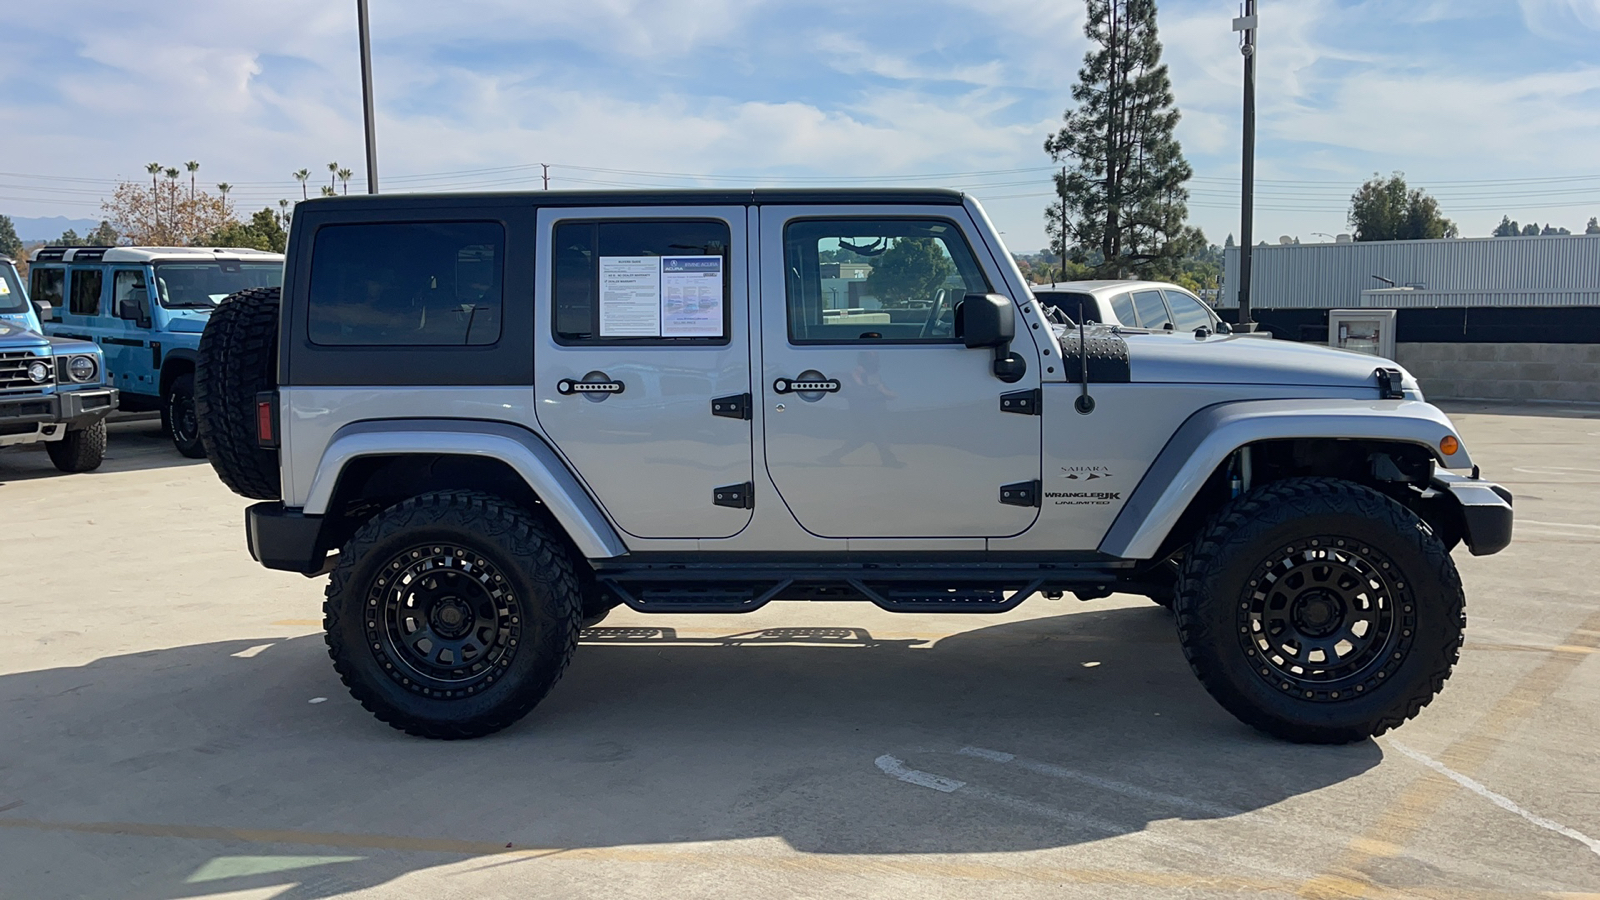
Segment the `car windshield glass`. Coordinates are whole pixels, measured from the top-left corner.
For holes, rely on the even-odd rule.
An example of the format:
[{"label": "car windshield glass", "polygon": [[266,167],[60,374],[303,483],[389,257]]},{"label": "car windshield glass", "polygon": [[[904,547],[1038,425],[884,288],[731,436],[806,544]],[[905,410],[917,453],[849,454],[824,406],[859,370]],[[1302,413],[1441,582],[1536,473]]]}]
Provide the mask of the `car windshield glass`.
[{"label": "car windshield glass", "polygon": [[5,261],[0,261],[0,314],[8,314],[25,312],[27,308],[27,299],[23,292],[20,281],[12,264]]},{"label": "car windshield glass", "polygon": [[155,268],[158,299],[162,306],[169,309],[211,309],[232,293],[249,288],[282,286],[282,267],[280,263],[243,263],[219,260],[220,261],[156,263]]}]

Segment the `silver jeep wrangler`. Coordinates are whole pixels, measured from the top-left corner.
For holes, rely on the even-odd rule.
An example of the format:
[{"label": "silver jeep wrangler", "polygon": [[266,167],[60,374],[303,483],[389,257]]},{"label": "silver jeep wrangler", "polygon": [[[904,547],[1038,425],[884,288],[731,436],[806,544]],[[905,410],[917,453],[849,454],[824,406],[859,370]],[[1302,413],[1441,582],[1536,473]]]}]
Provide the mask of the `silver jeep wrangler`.
[{"label": "silver jeep wrangler", "polygon": [[859,600],[896,612],[1004,613],[1032,595],[1141,593],[1174,610],[1179,642],[1204,687],[1243,722],[1292,741],[1343,743],[1379,734],[1415,715],[1443,687],[1462,643],[1465,596],[1449,550],[1495,553],[1511,541],[1511,494],[1482,479],[1451,423],[1395,364],[1354,353],[1201,330],[1180,335],[1062,321],[1037,303],[976,200],[934,189],[385,195],[311,200],[298,206],[282,286],[235,293],[212,314],[199,350],[195,405],[208,458],[231,489],[261,501],[246,511],[250,553],[266,567],[330,577],[325,596],[326,644],[352,695],[381,720],[418,736],[465,739],[507,727],[536,706],[564,672],[581,630],[621,603],[642,613],[749,612],[776,600]]}]

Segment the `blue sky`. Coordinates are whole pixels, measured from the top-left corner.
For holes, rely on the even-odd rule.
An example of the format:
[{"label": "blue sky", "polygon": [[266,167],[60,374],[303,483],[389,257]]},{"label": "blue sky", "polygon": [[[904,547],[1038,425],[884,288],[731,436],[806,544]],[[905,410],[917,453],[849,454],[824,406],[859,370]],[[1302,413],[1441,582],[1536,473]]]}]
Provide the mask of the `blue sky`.
[{"label": "blue sky", "polygon": [[[551,163],[552,187],[927,183],[970,190],[982,199],[1014,250],[1031,252],[1045,243],[1041,211],[1051,192],[1043,139],[1058,124],[1086,47],[1076,0],[925,0],[915,3],[616,0],[558,3],[372,0],[382,185],[386,190],[538,187],[539,163]],[[1374,172],[1404,171],[1413,185],[1428,188],[1468,235],[1487,234],[1503,213],[1580,230],[1600,209],[1600,0],[1261,0],[1257,236],[1342,232],[1350,192]],[[325,180],[331,159],[363,173],[354,2],[277,0],[271,3],[76,3],[70,16],[51,3],[11,10],[0,38],[0,213],[90,217],[118,178],[145,179],[144,163],[201,161],[201,184],[234,183],[237,205],[247,210],[300,196],[291,172],[305,166]],[[1239,6],[1229,0],[1161,0],[1161,32],[1183,121],[1178,134],[1195,172],[1190,217],[1217,243],[1238,226],[1240,56],[1228,22]]]}]

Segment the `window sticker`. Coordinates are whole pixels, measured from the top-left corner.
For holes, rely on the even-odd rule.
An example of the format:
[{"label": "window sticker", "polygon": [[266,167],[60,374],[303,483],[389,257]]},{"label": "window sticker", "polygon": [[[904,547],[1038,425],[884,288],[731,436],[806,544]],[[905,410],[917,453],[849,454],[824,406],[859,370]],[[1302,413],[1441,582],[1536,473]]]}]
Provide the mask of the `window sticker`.
[{"label": "window sticker", "polygon": [[659,337],[661,333],[661,270],[659,257],[600,257],[600,299],[599,328],[601,337]]},{"label": "window sticker", "polygon": [[661,257],[661,337],[723,337],[723,258],[719,256]]},{"label": "window sticker", "polygon": [[0,296],[5,296],[10,294],[10,288],[4,279],[0,279]]}]

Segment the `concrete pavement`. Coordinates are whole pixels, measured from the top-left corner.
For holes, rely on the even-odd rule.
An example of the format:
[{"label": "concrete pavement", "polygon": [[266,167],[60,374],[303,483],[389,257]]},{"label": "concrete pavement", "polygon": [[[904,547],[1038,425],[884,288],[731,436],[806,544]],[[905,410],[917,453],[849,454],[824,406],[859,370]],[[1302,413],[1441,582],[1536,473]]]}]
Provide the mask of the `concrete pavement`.
[{"label": "concrete pavement", "polygon": [[774,604],[750,616],[642,616],[623,610],[586,634],[569,674],[540,708],[513,729],[480,741],[445,743],[412,739],[373,720],[342,689],[328,662],[319,631],[322,581],[259,569],[243,548],[241,508],[204,463],[180,459],[150,421],[113,425],[108,464],[94,475],[58,476],[38,449],[0,451],[0,572],[0,897],[864,897],[1429,897],[1600,896],[1600,582],[1600,411],[1463,404],[1450,408],[1485,473],[1517,492],[1518,540],[1495,558],[1456,557],[1468,589],[1468,642],[1452,682],[1420,718],[1380,740],[1338,748],[1290,746],[1258,735],[1222,712],[1187,671],[1166,613],[1143,599],[1032,601],[1002,616],[892,615],[863,604]]}]

